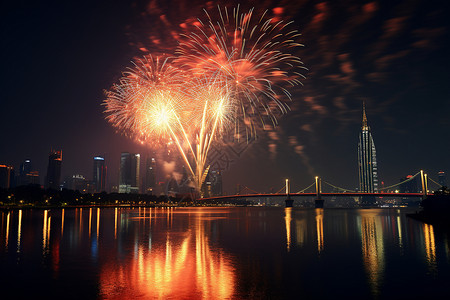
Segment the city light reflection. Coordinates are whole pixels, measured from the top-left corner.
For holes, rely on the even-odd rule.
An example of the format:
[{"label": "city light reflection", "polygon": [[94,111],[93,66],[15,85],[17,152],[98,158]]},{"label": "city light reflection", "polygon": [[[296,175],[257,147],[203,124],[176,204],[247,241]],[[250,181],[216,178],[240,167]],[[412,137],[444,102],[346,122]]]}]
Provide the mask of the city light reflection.
[{"label": "city light reflection", "polygon": [[61,238],[63,235],[64,227],[65,211],[66,210],[62,209],[61,216]]},{"label": "city light reflection", "polygon": [[403,246],[403,241],[402,234],[401,223],[400,216],[397,216],[397,220],[396,218],[398,231],[399,243],[399,247],[402,248]]},{"label": "city light reflection", "polygon": [[97,208],[97,229],[96,236],[97,242],[99,237],[100,221],[100,208]]},{"label": "city light reflection", "polygon": [[430,271],[436,271],[436,246],[435,242],[434,229],[432,225],[424,223],[423,226],[424,238],[425,246],[426,260]]},{"label": "city light reflection", "polygon": [[43,232],[42,247],[43,255],[45,255],[49,254],[50,231],[51,225],[51,218],[48,214],[48,210],[44,210],[43,225]]},{"label": "city light reflection", "polygon": [[383,233],[380,221],[380,217],[374,212],[364,210],[360,210],[361,220],[361,237],[363,261],[366,271],[368,274],[369,282],[371,286],[373,294],[378,294],[382,276],[384,269],[384,252]]},{"label": "city light reflection", "polygon": [[91,237],[91,232],[92,228],[91,230],[92,222],[92,208],[90,208],[89,211],[89,219],[88,226],[89,236],[89,240]]},{"label": "city light reflection", "polygon": [[319,254],[323,251],[324,247],[324,243],[323,226],[323,209],[321,208],[317,208],[315,209],[316,215],[316,220],[317,240],[317,245]]},{"label": "city light reflection", "polygon": [[303,246],[306,240],[306,230],[307,224],[305,219],[300,219],[302,220],[297,220],[295,221],[296,233],[296,243],[301,247]]},{"label": "city light reflection", "polygon": [[288,253],[290,251],[291,239],[291,226],[292,216],[291,218],[292,209],[291,207],[287,207],[286,209],[285,207],[285,219],[286,233],[287,245],[287,249]]},{"label": "city light reflection", "polygon": [[8,249],[9,234],[10,220],[10,212],[8,212],[6,220],[6,229],[5,244],[5,248]]},{"label": "city light reflection", "polygon": [[21,235],[22,219],[22,210],[19,210],[18,222],[18,226],[17,243],[17,253],[20,253],[21,241]]},{"label": "city light reflection", "polygon": [[117,210],[118,210],[116,206],[114,214],[114,238],[117,239]]}]

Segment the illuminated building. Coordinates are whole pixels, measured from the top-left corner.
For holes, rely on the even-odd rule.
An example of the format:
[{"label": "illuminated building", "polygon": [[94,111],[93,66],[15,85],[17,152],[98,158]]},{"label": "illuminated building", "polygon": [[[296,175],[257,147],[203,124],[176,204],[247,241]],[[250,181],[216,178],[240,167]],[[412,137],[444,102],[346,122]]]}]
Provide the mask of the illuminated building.
[{"label": "illuminated building", "polygon": [[376,151],[374,142],[371,133],[370,127],[368,126],[366,114],[364,106],[363,109],[363,115],[362,128],[361,132],[359,136],[358,151],[359,177],[359,187],[361,192],[365,192],[372,193],[378,191],[378,179],[377,170]]},{"label": "illuminated building", "polygon": [[122,152],[121,155],[119,175],[119,193],[139,193],[139,185],[140,163],[140,154],[134,154],[126,152]]},{"label": "illuminated building", "polygon": [[438,171],[438,183],[442,186],[447,186],[446,177],[446,175],[444,171],[440,171],[439,173]]},{"label": "illuminated building", "polygon": [[57,151],[53,149],[49,155],[49,160],[47,172],[46,183],[46,188],[51,189],[59,190],[60,188],[61,164],[62,166],[62,152],[61,150]]},{"label": "illuminated building", "polygon": [[4,165],[0,165],[0,188],[8,188],[13,187],[14,172],[14,168],[12,166]]},{"label": "illuminated building", "polygon": [[155,194],[156,184],[156,173],[155,175],[156,169],[156,161],[154,157],[148,156],[147,155],[146,163],[146,167],[145,188],[145,193],[150,194]]},{"label": "illuminated building", "polygon": [[97,156],[93,158],[93,191],[97,193],[102,192],[106,190],[106,182],[107,168],[105,162],[105,158],[100,156]]}]

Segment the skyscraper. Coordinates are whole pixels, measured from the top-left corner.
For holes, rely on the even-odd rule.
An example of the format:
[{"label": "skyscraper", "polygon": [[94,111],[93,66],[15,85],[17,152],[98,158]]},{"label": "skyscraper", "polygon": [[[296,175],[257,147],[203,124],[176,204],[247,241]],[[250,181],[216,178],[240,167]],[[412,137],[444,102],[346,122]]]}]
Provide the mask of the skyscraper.
[{"label": "skyscraper", "polygon": [[48,188],[58,190],[60,189],[60,178],[61,174],[62,156],[62,152],[61,150],[57,151],[53,149],[49,155],[49,160],[47,172],[46,183],[46,188]]},{"label": "skyscraper", "polygon": [[23,163],[21,163],[19,171],[19,175],[21,178],[25,178],[27,174],[31,172],[32,170],[32,164],[30,159],[26,159]]},{"label": "skyscraper", "polygon": [[358,152],[359,178],[359,187],[361,192],[365,192],[372,193],[378,191],[378,179],[377,170],[376,151],[374,142],[372,137],[370,128],[368,125],[365,109],[365,106],[363,106],[363,112],[362,129],[359,135]]},{"label": "skyscraper", "polygon": [[140,154],[133,154],[126,152],[122,152],[121,157],[119,175],[119,193],[139,193],[139,185],[140,163]]},{"label": "skyscraper", "polygon": [[154,157],[148,156],[147,155],[146,162],[146,168],[145,189],[145,193],[150,194],[155,194],[156,184],[156,173],[155,175],[156,169],[156,161]]},{"label": "skyscraper", "polygon": [[106,182],[107,168],[105,162],[105,158],[100,156],[97,156],[93,158],[93,182],[94,192],[98,193],[106,190]]}]

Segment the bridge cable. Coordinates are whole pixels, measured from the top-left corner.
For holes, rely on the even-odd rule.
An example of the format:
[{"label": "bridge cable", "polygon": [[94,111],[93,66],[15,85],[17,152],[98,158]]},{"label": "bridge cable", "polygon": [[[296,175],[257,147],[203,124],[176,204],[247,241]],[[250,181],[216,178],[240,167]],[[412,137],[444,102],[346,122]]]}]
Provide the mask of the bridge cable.
[{"label": "bridge cable", "polygon": [[356,191],[349,189],[338,187],[323,180],[320,180],[324,183],[325,183],[334,188],[345,192],[349,191],[350,192],[356,192]]},{"label": "bridge cable", "polygon": [[248,189],[250,191],[255,193],[256,194],[260,194],[258,192],[244,185],[244,188]]},{"label": "bridge cable", "polygon": [[276,192],[274,193],[276,194],[280,193],[284,188],[285,190],[285,185],[284,185]]},{"label": "bridge cable", "polygon": [[427,177],[428,179],[440,187],[442,187],[444,186],[440,184],[432,179],[433,178]]},{"label": "bridge cable", "polygon": [[420,174],[420,171],[413,176],[401,182],[387,187],[381,188],[378,190],[382,191],[380,190],[385,190],[390,188],[395,187],[410,181],[416,178],[416,176]]},{"label": "bridge cable", "polygon": [[302,190],[301,190],[295,193],[302,193],[310,188],[315,185],[315,182],[312,183],[312,184]]}]

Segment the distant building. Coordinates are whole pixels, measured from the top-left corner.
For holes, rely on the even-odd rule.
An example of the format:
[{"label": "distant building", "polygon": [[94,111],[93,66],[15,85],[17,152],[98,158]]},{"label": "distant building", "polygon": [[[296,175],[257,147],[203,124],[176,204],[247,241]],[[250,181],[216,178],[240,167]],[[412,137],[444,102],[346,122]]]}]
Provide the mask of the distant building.
[{"label": "distant building", "polygon": [[49,159],[47,172],[46,183],[45,187],[48,188],[58,190],[60,189],[60,178],[61,174],[62,156],[62,152],[61,150],[57,151],[52,150],[50,154],[49,155]]},{"label": "distant building", "polygon": [[4,165],[0,165],[0,188],[4,188],[7,189],[13,187],[14,179],[14,169],[12,166]]},{"label": "distant building", "polygon": [[363,114],[362,129],[359,136],[358,151],[359,179],[359,191],[364,192],[372,193],[378,191],[378,175],[377,168],[376,151],[374,142],[371,134],[370,127],[368,126],[366,114],[364,106],[363,109]]},{"label": "distant building", "polygon": [[101,192],[106,191],[106,184],[107,168],[105,162],[105,158],[100,156],[97,156],[93,158],[93,181],[92,183],[93,187],[93,191],[97,193]]},{"label": "distant building", "polygon": [[156,193],[156,161],[154,157],[149,156],[148,155],[146,159],[146,163],[145,174],[146,172],[144,188],[146,194],[151,194],[155,195]]},{"label": "distant building", "polygon": [[86,193],[89,192],[89,186],[90,184],[83,175],[77,174],[67,177],[64,183],[64,187],[67,189],[72,190],[76,190],[82,193]]},{"label": "distant building", "polygon": [[119,193],[139,193],[139,185],[140,163],[140,154],[134,154],[126,152],[122,152],[121,155],[119,175]]},{"label": "distant building", "polygon": [[202,193],[203,197],[221,196],[222,194],[222,177],[220,171],[214,170],[209,170],[204,182],[202,186]]},{"label": "distant building", "polygon": [[220,196],[223,194],[222,187],[222,176],[220,171],[213,170],[209,172],[209,180],[211,184],[211,196]]},{"label": "distant building", "polygon": [[32,170],[32,164],[30,159],[26,159],[23,163],[21,163],[19,170],[18,185],[28,185],[29,183],[27,179],[27,174],[29,174]]},{"label": "distant building", "polygon": [[40,183],[39,171],[33,171],[32,168],[32,164],[30,159],[26,159],[23,163],[21,163],[19,170],[19,174],[17,178],[17,185],[28,185],[32,184],[35,185],[39,185]]},{"label": "distant building", "polygon": [[209,176],[209,172],[202,186],[201,195],[203,197],[211,197],[212,195],[212,191],[211,182]]},{"label": "distant building", "polygon": [[438,182],[441,186],[445,186],[448,187],[446,179],[446,175],[444,171],[440,171],[439,173],[438,171]]}]

